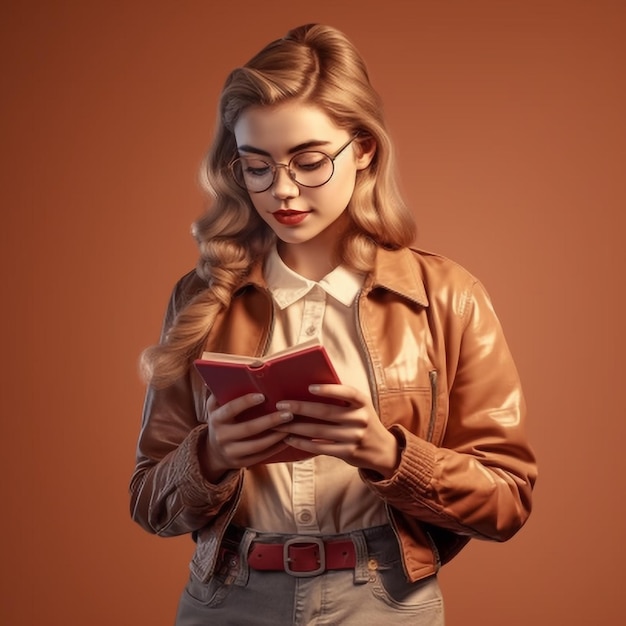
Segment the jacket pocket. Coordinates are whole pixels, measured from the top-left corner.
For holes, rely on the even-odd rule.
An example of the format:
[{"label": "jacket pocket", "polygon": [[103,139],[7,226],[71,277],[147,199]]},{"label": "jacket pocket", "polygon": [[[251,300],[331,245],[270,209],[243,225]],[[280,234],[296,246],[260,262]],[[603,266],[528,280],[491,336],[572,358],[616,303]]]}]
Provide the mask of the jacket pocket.
[{"label": "jacket pocket", "polygon": [[438,371],[431,368],[428,372],[428,377],[418,385],[397,389],[387,389],[379,394],[379,406],[383,423],[388,427],[393,424],[398,424],[425,440],[436,443],[436,439],[442,429],[438,419]]}]

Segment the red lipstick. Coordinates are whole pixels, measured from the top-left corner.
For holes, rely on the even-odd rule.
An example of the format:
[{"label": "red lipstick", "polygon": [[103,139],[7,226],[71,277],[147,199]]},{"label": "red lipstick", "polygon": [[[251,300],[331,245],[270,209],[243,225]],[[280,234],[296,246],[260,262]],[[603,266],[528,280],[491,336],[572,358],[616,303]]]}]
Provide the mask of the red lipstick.
[{"label": "red lipstick", "polygon": [[290,226],[299,224],[308,216],[310,212],[306,211],[298,211],[286,209],[282,209],[272,213],[273,216],[280,224]]}]

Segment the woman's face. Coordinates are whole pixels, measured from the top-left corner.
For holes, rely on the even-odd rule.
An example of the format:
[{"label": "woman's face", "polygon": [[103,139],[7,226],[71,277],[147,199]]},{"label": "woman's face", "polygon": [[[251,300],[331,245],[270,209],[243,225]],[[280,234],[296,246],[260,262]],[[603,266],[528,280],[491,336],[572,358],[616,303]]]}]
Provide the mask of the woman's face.
[{"label": "woman's face", "polygon": [[[341,219],[353,193],[357,171],[369,166],[374,150],[366,151],[355,141],[344,149],[334,160],[334,172],[330,180],[321,186],[312,188],[297,184],[284,167],[278,167],[274,181],[268,189],[259,193],[249,193],[252,202],[259,215],[272,229],[283,244],[279,248],[301,247],[316,253],[332,254],[345,227],[345,218]],[[233,128],[240,156],[263,160],[267,162],[287,165],[294,156],[306,151],[320,151],[332,156],[353,137],[348,130],[338,127],[320,107],[295,101],[291,101],[275,106],[252,106],[243,112]],[[258,174],[262,169],[253,169],[252,175]],[[259,165],[255,160],[252,167]]]}]

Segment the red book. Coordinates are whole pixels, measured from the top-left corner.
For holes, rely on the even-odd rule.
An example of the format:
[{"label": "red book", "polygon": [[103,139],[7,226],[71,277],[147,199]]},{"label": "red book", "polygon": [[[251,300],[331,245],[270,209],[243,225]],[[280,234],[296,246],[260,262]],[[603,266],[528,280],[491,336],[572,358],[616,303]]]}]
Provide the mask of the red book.
[{"label": "red book", "polygon": [[[340,404],[340,402],[312,395],[308,390],[310,384],[340,383],[339,379],[324,347],[315,339],[265,357],[251,357],[221,353],[204,352],[201,359],[194,360],[195,366],[205,383],[220,405],[248,393],[262,393],[266,399],[264,403],[250,408],[239,415],[239,419],[248,419],[277,411],[276,403],[282,400],[304,400]],[[308,453],[289,447],[264,462],[269,463],[300,460],[312,456]],[[311,418],[295,415],[294,419],[316,421]]]}]

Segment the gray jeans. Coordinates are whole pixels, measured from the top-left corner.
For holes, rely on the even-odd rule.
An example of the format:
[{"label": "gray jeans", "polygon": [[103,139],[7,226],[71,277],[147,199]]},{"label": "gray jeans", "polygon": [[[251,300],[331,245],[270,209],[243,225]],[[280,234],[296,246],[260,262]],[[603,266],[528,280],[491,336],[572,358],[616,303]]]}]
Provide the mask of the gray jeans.
[{"label": "gray jeans", "polygon": [[357,561],[354,569],[329,571],[313,577],[296,577],[282,571],[258,571],[248,567],[246,558],[251,542],[291,538],[295,536],[258,535],[254,531],[245,530],[238,546],[239,559],[224,559],[208,583],[202,583],[192,575],[181,596],[175,626],[255,626],[330,625],[361,626],[386,624],[420,626],[444,626],[443,602],[439,586],[435,576],[413,583],[407,582],[402,567],[400,553],[394,533],[389,526],[381,526],[323,539],[351,538],[356,548]]}]

